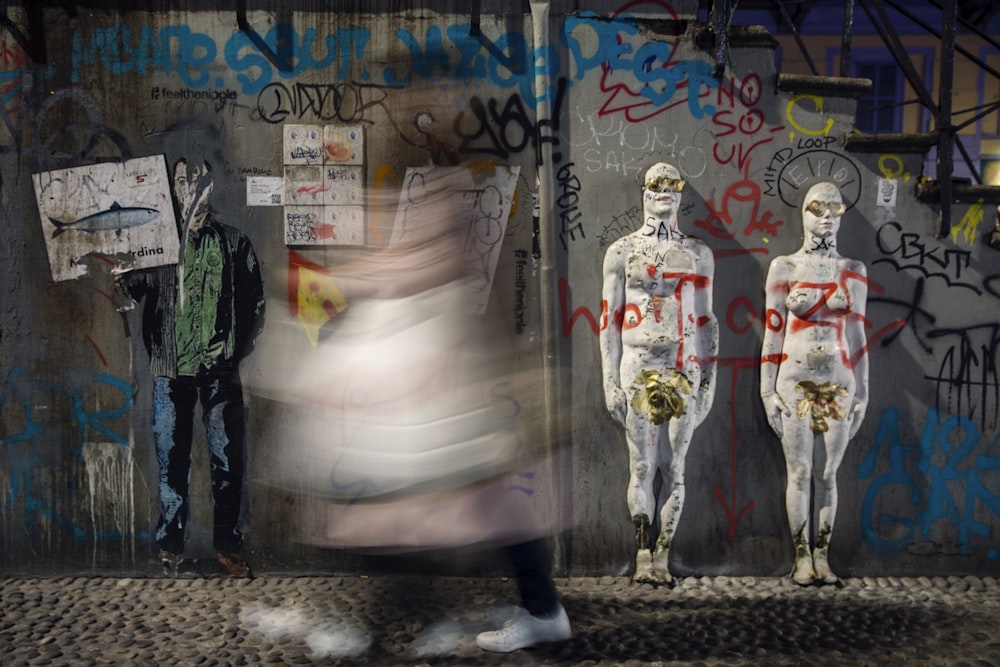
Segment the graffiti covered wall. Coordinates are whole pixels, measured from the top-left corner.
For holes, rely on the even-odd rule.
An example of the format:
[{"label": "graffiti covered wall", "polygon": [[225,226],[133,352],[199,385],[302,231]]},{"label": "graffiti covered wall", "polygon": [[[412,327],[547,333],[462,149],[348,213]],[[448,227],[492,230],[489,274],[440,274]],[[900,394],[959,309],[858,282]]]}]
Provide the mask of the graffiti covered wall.
[{"label": "graffiti covered wall", "polygon": [[[478,280],[477,308],[499,325],[498,345],[516,369],[548,374],[555,387],[545,408],[567,453],[562,476],[525,475],[517,492],[558,500],[573,527],[558,536],[558,569],[571,574],[630,573],[634,567],[635,531],[626,500],[630,466],[625,434],[606,409],[599,344],[602,332],[626,321],[602,302],[602,265],[609,246],[644,226],[644,177],[656,162],[673,165],[685,183],[676,219],[679,231],[706,244],[714,259],[714,278],[689,289],[709,289],[718,333],[712,406],[692,437],[685,461],[685,505],[674,527],[670,569],[677,574],[788,574],[795,552],[786,516],[786,458],[761,401],[761,356],[765,334],[785,324],[764,297],[770,262],[803,246],[803,197],[819,180],[835,184],[844,201],[837,250],[867,267],[867,276],[833,278],[816,289],[860,279],[867,290],[863,348],[850,351],[850,364],[868,364],[867,409],[836,473],[839,502],[829,560],[838,574],[995,573],[1000,512],[1000,474],[994,453],[1000,409],[996,307],[1000,294],[996,251],[983,241],[993,226],[995,202],[953,205],[954,230],[936,237],[937,210],[914,197],[924,155],[849,153],[839,140],[852,129],[855,100],[831,83],[805,88],[778,84],[773,41],[757,30],[734,31],[728,62],[717,72],[713,54],[701,48],[705,29],[664,1],[622,3],[620,12],[483,15],[477,25],[461,14],[250,11],[249,30],[237,30],[234,14],[214,9],[171,13],[45,9],[46,62],[34,62],[11,34],[3,33],[2,205],[8,229],[0,249],[10,277],[0,295],[0,568],[6,571],[154,570],[159,503],[155,379],[142,312],[122,289],[122,274],[183,266],[183,258],[146,257],[164,244],[128,240],[121,230],[167,229],[124,177],[62,179],[50,204],[36,190],[62,173],[105,174],[96,164],[130,165],[143,158],[211,166],[205,203],[214,218],[247,236],[259,264],[267,307],[263,329],[239,369],[247,395],[246,492],[242,499],[244,554],[260,572],[359,567],[350,555],[306,548],[288,540],[289,496],[261,482],[282,455],[282,443],[269,435],[289,416],[253,386],[266,385],[281,369],[267,353],[293,342],[292,355],[305,364],[350,316],[354,295],[343,271],[393,243],[422,192],[415,177],[430,167],[465,167],[470,237],[463,250]],[[199,416],[195,421],[187,542],[189,553],[213,551],[212,457]],[[674,331],[699,325],[675,308],[634,313]],[[169,222],[183,231],[191,213],[178,197]],[[50,264],[54,231],[69,249]],[[53,280],[65,263],[73,279]]]}]

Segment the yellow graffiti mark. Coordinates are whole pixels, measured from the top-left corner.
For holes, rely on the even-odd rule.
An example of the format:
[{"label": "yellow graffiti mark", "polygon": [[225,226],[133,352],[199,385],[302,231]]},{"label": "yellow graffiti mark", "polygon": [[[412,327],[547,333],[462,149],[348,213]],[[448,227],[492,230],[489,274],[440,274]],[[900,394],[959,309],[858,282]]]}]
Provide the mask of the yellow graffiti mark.
[{"label": "yellow graffiti mark", "polygon": [[978,227],[983,220],[985,215],[983,206],[984,200],[980,198],[976,203],[970,206],[957,225],[952,228],[951,233],[952,240],[957,243],[959,235],[963,236],[965,243],[972,246],[978,232]]},{"label": "yellow graffiti mark", "polygon": [[[501,164],[494,160],[486,158],[469,163],[468,167],[474,179],[478,182],[485,177],[492,176]],[[519,189],[515,189],[508,220],[514,219],[519,206]]]},{"label": "yellow graffiti mark", "polygon": [[[793,110],[801,102],[805,100],[811,101],[817,112],[823,114],[823,97],[811,94],[803,94],[794,97],[790,100],[786,108],[786,116],[790,124],[798,131],[811,136],[820,136],[827,135],[834,125],[834,119],[831,117],[827,117],[822,129],[812,129],[804,127],[795,120]],[[794,138],[794,132],[790,135]]]},{"label": "yellow graffiti mark", "polygon": [[906,171],[902,160],[898,155],[892,154],[884,154],[879,157],[878,167],[884,178],[888,180],[902,176],[905,182],[909,182],[911,177],[910,172]]},{"label": "yellow graffiti mark", "polygon": [[884,154],[879,158],[878,167],[884,178],[891,179],[901,176],[904,170],[904,166],[902,160],[899,156],[892,154]]}]

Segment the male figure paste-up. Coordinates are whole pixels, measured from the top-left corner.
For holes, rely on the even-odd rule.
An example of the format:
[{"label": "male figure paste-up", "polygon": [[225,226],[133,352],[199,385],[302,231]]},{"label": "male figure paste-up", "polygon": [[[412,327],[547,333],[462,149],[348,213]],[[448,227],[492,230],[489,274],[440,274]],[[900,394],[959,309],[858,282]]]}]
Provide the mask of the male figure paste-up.
[{"label": "male figure paste-up", "polygon": [[122,286],[134,301],[143,301],[143,337],[154,379],[152,426],[159,471],[159,499],[161,512],[156,538],[165,572],[175,575],[184,550],[189,504],[189,485],[195,404],[200,402],[210,454],[211,493],[214,516],[213,541],[223,573],[249,574],[248,568],[240,553],[243,538],[239,525],[244,479],[246,412],[239,372],[239,362],[249,354],[263,325],[264,295],[260,266],[251,243],[241,231],[217,221],[209,203],[214,183],[208,163],[194,164],[181,160],[174,167],[173,188],[180,217],[182,254],[179,263],[122,275]]},{"label": "male figure paste-up", "polygon": [[[600,338],[606,406],[616,421],[625,426],[630,465],[627,502],[635,527],[637,551],[634,581],[670,584],[669,548],[682,511],[685,494],[685,459],[693,433],[709,413],[714,397],[719,328],[711,306],[715,259],[706,244],[679,231],[677,216],[684,184],[676,167],[661,162],[648,169],[642,191],[644,218],[642,228],[615,241],[604,256],[603,295],[607,316]],[[658,514],[653,481],[658,469],[662,477],[661,498]]]}]

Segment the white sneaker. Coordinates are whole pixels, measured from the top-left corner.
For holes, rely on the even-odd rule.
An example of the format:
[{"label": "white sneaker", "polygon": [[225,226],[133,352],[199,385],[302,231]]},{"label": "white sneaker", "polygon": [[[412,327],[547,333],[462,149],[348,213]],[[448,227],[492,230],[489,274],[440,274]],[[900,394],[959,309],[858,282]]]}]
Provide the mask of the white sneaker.
[{"label": "white sneaker", "polygon": [[544,642],[563,640],[571,637],[571,627],[564,608],[560,604],[550,616],[543,617],[533,616],[523,609],[518,609],[515,617],[505,622],[504,626],[499,630],[480,633],[476,639],[478,646],[484,650],[507,653]]}]

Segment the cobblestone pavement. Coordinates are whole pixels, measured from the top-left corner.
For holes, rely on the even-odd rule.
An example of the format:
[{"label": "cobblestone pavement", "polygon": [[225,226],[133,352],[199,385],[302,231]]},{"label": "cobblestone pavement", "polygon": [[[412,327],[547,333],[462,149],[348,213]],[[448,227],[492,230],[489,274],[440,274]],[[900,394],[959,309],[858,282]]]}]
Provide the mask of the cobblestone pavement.
[{"label": "cobblestone pavement", "polygon": [[475,646],[474,634],[500,623],[517,597],[515,582],[509,579],[395,575],[370,577],[287,577],[171,579],[118,578],[0,579],[0,665],[470,665],[897,665],[1000,666],[1000,584],[993,578],[847,579],[843,586],[801,588],[784,578],[715,577],[684,578],[672,589],[635,585],[623,577],[558,579],[556,583],[575,630],[572,639],[506,655],[485,653]]}]

